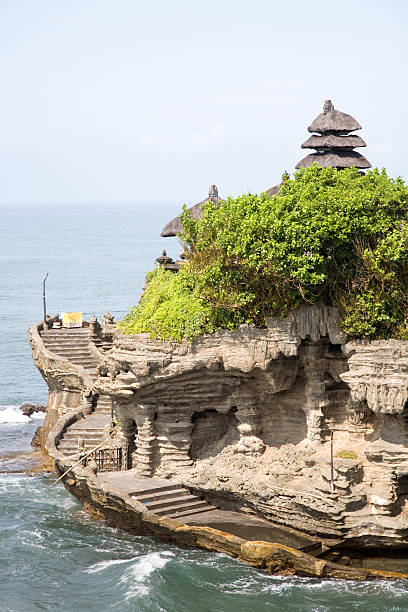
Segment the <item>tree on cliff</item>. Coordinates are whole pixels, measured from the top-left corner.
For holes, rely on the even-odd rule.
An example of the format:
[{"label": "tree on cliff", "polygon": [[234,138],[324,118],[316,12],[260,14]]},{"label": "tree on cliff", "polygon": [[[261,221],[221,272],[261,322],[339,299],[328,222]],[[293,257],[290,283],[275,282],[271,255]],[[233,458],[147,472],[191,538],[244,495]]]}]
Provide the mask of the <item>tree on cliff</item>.
[{"label": "tree on cliff", "polygon": [[362,176],[355,168],[340,170],[315,166],[297,171],[293,180],[284,180],[278,195],[269,198],[266,193],[259,195],[247,194],[218,204],[207,202],[200,220],[193,220],[185,208],[181,216],[183,231],[180,236],[186,255],[186,264],[177,276],[163,270],[153,271],[141,302],[123,319],[122,328],[127,333],[147,331],[158,337],[177,340],[188,338],[223,327],[232,330],[242,323],[263,327],[268,316],[284,316],[302,303],[322,302],[339,308],[341,328],[351,337],[408,338],[408,189],[400,178],[393,180],[383,171],[373,170]]}]

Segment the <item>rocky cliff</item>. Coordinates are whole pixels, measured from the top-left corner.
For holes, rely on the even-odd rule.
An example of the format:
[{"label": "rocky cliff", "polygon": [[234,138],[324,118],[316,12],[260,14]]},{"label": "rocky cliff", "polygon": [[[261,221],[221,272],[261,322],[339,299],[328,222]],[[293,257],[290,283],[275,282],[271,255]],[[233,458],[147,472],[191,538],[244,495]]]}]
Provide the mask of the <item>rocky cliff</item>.
[{"label": "rocky cliff", "polygon": [[[111,337],[113,344],[105,345],[97,324],[91,324],[91,350],[100,365],[92,393],[111,396],[118,420],[132,450],[133,469],[142,476],[172,477],[222,508],[240,510],[319,536],[328,542],[367,547],[408,545],[408,471],[407,438],[408,342],[396,341],[355,342],[347,340],[337,327],[335,309],[319,305],[302,307],[284,319],[269,319],[265,330],[242,326],[235,332],[222,331],[196,339],[191,344],[156,341],[144,333],[129,338],[116,331]],[[331,471],[331,437],[333,437],[334,461]]]}]

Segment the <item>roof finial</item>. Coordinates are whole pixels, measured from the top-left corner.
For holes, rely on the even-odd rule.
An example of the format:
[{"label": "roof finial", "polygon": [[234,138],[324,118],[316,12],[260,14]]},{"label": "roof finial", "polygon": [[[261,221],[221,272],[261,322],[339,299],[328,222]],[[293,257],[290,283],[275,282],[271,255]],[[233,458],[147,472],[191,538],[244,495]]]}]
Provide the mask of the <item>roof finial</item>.
[{"label": "roof finial", "polygon": [[218,189],[216,185],[211,185],[209,189],[209,197],[218,197]]},{"label": "roof finial", "polygon": [[334,109],[334,105],[333,105],[331,100],[325,100],[323,107],[323,111],[325,115],[328,111],[333,111]]}]

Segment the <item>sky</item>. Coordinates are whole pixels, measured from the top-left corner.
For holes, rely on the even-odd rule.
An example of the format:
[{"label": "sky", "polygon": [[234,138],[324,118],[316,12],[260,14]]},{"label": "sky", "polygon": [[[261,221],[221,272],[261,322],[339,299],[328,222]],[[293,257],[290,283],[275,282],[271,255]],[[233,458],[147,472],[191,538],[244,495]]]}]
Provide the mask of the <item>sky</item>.
[{"label": "sky", "polygon": [[192,204],[206,197],[210,183],[218,184],[220,196],[263,191],[279,182],[283,170],[293,172],[295,164],[307,153],[299,148],[308,137],[307,127],[321,111],[324,100],[330,97],[336,108],[358,119],[367,148],[361,151],[374,166],[386,167],[390,175],[408,178],[408,77],[408,2],[404,0],[344,0],[335,2],[318,0],[244,0],[149,0],[0,0],[0,202],[169,201]]}]

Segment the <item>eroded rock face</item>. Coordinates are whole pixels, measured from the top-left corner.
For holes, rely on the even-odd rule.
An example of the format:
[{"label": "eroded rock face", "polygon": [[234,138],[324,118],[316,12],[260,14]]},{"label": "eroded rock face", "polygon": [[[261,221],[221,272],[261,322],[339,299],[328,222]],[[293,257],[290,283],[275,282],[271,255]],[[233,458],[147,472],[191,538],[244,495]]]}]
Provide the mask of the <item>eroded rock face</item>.
[{"label": "eroded rock face", "polygon": [[[91,351],[98,365],[98,376],[91,393],[111,396],[121,430],[127,438],[135,472],[139,476],[172,477],[224,509],[240,509],[323,538],[327,541],[367,547],[408,545],[408,410],[408,341],[348,342],[336,325],[336,309],[318,305],[301,307],[284,319],[269,319],[265,330],[242,326],[235,332],[222,331],[196,339],[191,344],[154,341],[146,334],[126,338],[109,324],[109,343],[96,324],[91,329]],[[333,436],[334,462],[331,470],[331,436]]]}]

